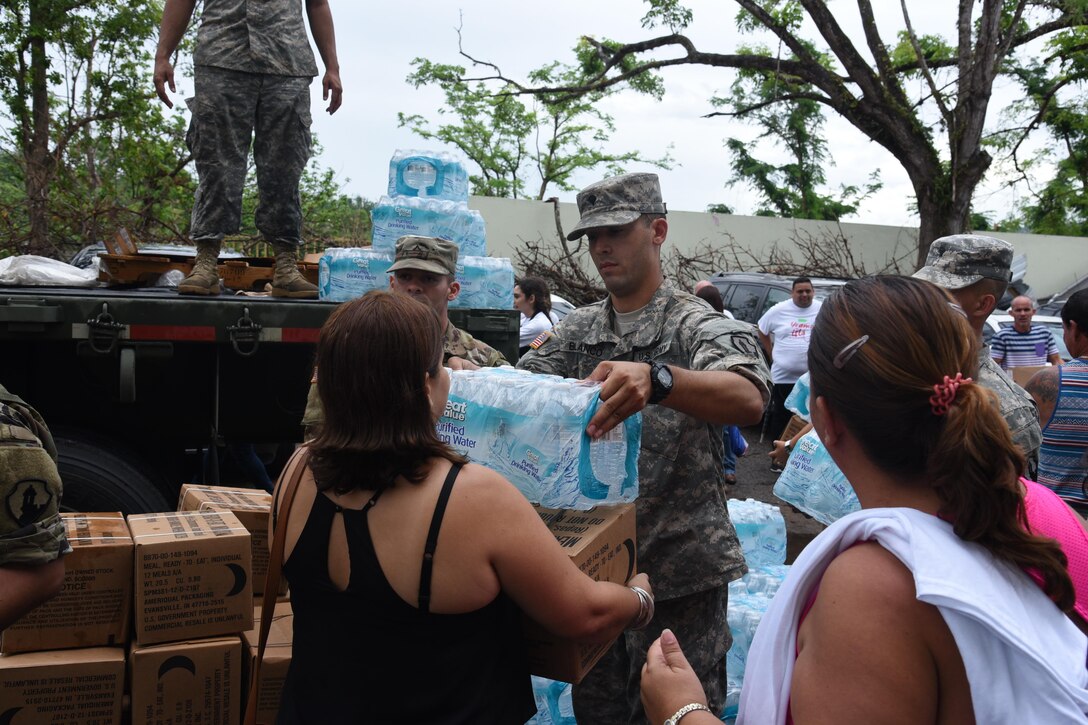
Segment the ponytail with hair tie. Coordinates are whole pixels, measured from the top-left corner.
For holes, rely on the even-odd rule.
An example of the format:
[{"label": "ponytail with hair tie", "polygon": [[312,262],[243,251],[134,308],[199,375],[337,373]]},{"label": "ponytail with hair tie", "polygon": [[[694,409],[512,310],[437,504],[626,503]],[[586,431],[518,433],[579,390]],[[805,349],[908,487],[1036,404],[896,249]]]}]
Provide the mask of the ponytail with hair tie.
[{"label": "ponytail with hair tie", "polygon": [[961,386],[973,383],[973,379],[969,377],[965,378],[958,371],[954,379],[944,375],[943,383],[933,385],[934,393],[929,399],[933,415],[942,416],[948,412],[949,407],[954,401],[957,391]]}]

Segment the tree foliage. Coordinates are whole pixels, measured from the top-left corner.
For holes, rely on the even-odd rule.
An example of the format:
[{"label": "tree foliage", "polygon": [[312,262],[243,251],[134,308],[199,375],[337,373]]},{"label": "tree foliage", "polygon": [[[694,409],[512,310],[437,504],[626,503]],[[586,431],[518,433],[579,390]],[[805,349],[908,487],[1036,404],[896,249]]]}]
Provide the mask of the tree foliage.
[{"label": "tree foliage", "polygon": [[[732,175],[726,185],[747,185],[759,194],[760,205],[755,211],[756,216],[774,216],[835,221],[855,213],[863,200],[881,187],[876,171],[865,186],[843,185],[834,194],[821,191],[826,183],[826,169],[834,163],[829,155],[826,141],[822,135],[825,120],[820,103],[802,96],[812,91],[808,85],[787,77],[772,76],[740,70],[727,96],[711,98],[711,103],[717,107],[741,109],[737,117],[762,129],[757,139],[767,139],[785,154],[786,161],[778,164],[758,159],[752,151],[752,144],[734,137],[726,140],[726,147],[730,151]],[[782,95],[797,96],[796,100],[774,103]]]},{"label": "tree foliage", "polygon": [[[1028,182],[1029,194],[1012,216],[1002,222],[1002,226],[1045,234],[1088,236],[1088,95],[1085,91],[1085,82],[1088,78],[1088,29],[1080,27],[1058,33],[1047,42],[1044,55],[1031,57],[1010,69],[1023,91],[1024,97],[1009,109],[1005,130],[991,141],[996,147],[1009,153],[1018,172],[1014,180]],[[1042,129],[1049,142],[1032,150],[1026,142],[1035,129]],[[1040,176],[1044,179],[1041,185],[1035,183]]]},{"label": "tree foliage", "polygon": [[181,125],[166,121],[152,103],[144,78],[151,58],[147,45],[157,26],[160,8],[150,3],[115,3],[104,0],[17,0],[0,6],[0,98],[8,128],[2,151],[22,182],[21,208],[8,196],[5,211],[16,232],[16,247],[34,253],[56,254],[63,241],[99,237],[102,226],[123,223],[144,227],[161,217],[166,224],[177,224],[177,215],[162,212],[173,207],[178,197],[177,186],[188,182],[183,164],[171,150],[171,141],[180,137]]},{"label": "tree foliage", "polygon": [[[604,149],[615,130],[614,118],[598,109],[600,101],[614,91],[590,92],[579,96],[539,94],[529,108],[519,99],[516,88],[507,84],[496,91],[486,82],[463,82],[466,70],[463,66],[438,64],[424,58],[416,58],[407,81],[415,87],[435,85],[445,94],[445,104],[436,112],[450,121],[433,127],[430,120],[419,114],[398,113],[399,125],[408,127],[419,136],[458,148],[480,171],[470,175],[473,194],[485,196],[544,199],[550,187],[567,192],[576,189],[572,179],[577,172],[603,168],[609,173],[621,173],[625,165],[636,162],[669,169],[672,161],[668,154],[658,159],[647,158],[637,151],[614,153]],[[552,62],[530,73],[531,82],[543,85],[564,85],[579,82],[582,70]],[[651,79],[638,86],[646,93],[662,92]],[[589,44],[577,52],[588,57]]]},{"label": "tree foliage", "polygon": [[[629,43],[584,38],[593,50],[578,82],[548,85],[506,77],[494,64],[481,64],[485,74],[460,81],[512,85],[519,93],[552,98],[570,98],[661,78],[660,73],[673,66],[698,65],[751,73],[770,82],[785,79],[794,90],[768,100],[772,106],[809,99],[833,111],[894,156],[906,172],[914,188],[920,219],[917,261],[921,265],[934,238],[966,229],[973,193],[993,161],[982,140],[995,78],[1016,59],[1016,53],[1030,43],[1085,24],[1088,14],[1085,0],[959,0],[950,43],[936,36],[920,36],[914,31],[906,1],[901,0],[903,23],[888,42],[883,38],[871,0],[856,1],[856,16],[862,28],[861,37],[851,39],[840,20],[848,9],[840,2],[833,13],[827,0],[734,0],[739,8],[738,28],[768,36],[783,49],[787,57],[758,48],[742,48],[730,53],[703,51],[683,32],[696,18],[677,0],[646,0],[649,10],[643,21],[645,28],[668,27],[665,34]],[[753,108],[734,108],[709,115],[750,113]],[[809,28],[815,29],[816,37],[808,39]]]}]

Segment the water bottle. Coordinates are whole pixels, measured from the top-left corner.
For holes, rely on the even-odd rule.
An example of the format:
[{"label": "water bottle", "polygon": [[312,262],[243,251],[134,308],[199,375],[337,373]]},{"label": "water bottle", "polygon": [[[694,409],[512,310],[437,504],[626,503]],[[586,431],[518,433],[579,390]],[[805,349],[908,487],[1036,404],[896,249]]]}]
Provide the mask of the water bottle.
[{"label": "water bottle", "polygon": [[461,290],[457,297],[450,303],[450,308],[511,309],[513,305],[513,295],[514,277],[513,268],[509,259],[467,255],[459,256],[455,278],[459,282]]},{"label": "water bottle", "polygon": [[625,420],[600,442],[593,442],[584,431],[599,402],[599,385],[507,368],[490,368],[473,371],[452,371],[449,397],[445,412],[436,426],[441,439],[473,461],[497,471],[512,482],[531,501],[550,508],[586,510],[596,505],[630,502],[638,495],[637,469],[642,417],[637,414]]},{"label": "water bottle", "polygon": [[390,161],[388,189],[388,196],[423,197],[442,199],[465,203],[468,198],[468,174],[461,159],[455,155],[444,151],[396,150]]},{"label": "water bottle", "polygon": [[537,714],[527,722],[527,725],[576,725],[572,704],[571,687],[569,683],[554,681],[533,675],[532,680],[533,692],[537,707]]},{"label": "water bottle", "polygon": [[784,402],[785,407],[805,420],[810,421],[809,402],[809,373],[805,372],[796,382]]},{"label": "water bottle", "polygon": [[625,465],[627,454],[627,448],[626,441],[622,427],[617,427],[609,431],[601,438],[591,441],[589,445],[589,457],[593,474],[606,488],[605,498],[614,499],[621,495],[621,489],[626,478],[626,470]]},{"label": "water bottle", "polygon": [[750,568],[770,564],[781,564],[785,563],[786,547],[786,529],[784,519],[776,506],[751,499],[742,500],[730,499],[727,503],[730,518],[737,532],[738,538],[747,563]]},{"label": "water bottle", "polygon": [[792,505],[826,525],[830,524],[851,512],[860,510],[860,504],[852,487],[826,450],[814,430],[802,436],[773,489],[774,495]]},{"label": "water bottle", "polygon": [[485,224],[482,216],[478,211],[469,209],[462,203],[439,199],[398,196],[394,197],[382,196],[371,211],[372,227],[372,249],[390,254],[394,253],[396,240],[405,235],[439,237],[453,242],[459,248],[459,257],[473,256],[486,257]]},{"label": "water bottle", "polygon": [[394,263],[392,254],[375,251],[369,248],[330,248],[325,250],[319,262],[319,299],[341,302],[356,298],[374,289],[387,289],[389,285],[389,268]]}]

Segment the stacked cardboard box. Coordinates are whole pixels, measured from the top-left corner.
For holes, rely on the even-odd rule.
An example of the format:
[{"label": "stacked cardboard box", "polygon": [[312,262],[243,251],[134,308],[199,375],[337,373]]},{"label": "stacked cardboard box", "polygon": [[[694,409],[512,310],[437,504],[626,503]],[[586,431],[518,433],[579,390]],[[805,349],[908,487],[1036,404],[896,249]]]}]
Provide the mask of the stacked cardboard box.
[{"label": "stacked cardboard box", "polygon": [[220,725],[238,725],[242,700],[242,642],[239,635],[252,627],[252,553],[250,532],[231,511],[206,510],[132,515],[127,517],[135,547],[134,561],[135,641],[129,651],[129,677],[133,725],[171,725],[184,722],[202,722]]},{"label": "stacked cardboard box", "polygon": [[[281,694],[291,660],[293,632],[293,615],[290,602],[278,602],[275,607],[264,656],[258,685],[259,691],[257,702],[257,723],[270,725],[275,722],[279,707]],[[250,683],[252,670],[258,651],[259,637],[262,615],[259,604],[254,611],[254,629],[243,634],[246,667],[245,682]]]},{"label": "stacked cardboard box", "polygon": [[65,577],[62,592],[6,629],[0,647],[0,720],[7,723],[120,723],[124,680],[124,645],[128,640],[131,624],[133,543],[123,516],[119,512],[107,513],[65,513],[61,515],[72,550],[65,558]]},{"label": "stacked cardboard box", "polygon": [[144,646],[133,644],[129,654],[129,676],[131,696],[132,725],[180,725],[184,723],[207,723],[211,725],[238,725],[243,701],[241,682],[242,672],[242,643],[238,636],[232,636]]},{"label": "stacked cardboard box", "polygon": [[135,634],[137,644],[144,645],[240,633],[252,627],[252,576],[250,534],[234,514],[227,511],[187,512],[129,515],[128,520],[135,546]]},{"label": "stacked cardboard box", "polygon": [[26,724],[62,723],[69,725],[97,725],[120,723],[125,676],[125,661],[123,649],[117,647],[92,648],[25,653],[0,656],[0,719],[5,723]]},{"label": "stacked cardboard box", "polygon": [[[539,515],[578,568],[594,580],[625,584],[637,571],[635,528],[635,503],[601,506],[589,511],[560,510],[535,507]],[[610,647],[612,642],[594,645],[565,640],[549,632],[536,622],[526,617],[523,624],[530,670],[534,674],[553,680],[579,683]]]},{"label": "stacked cardboard box", "polygon": [[122,513],[65,513],[61,515],[72,550],[65,558],[65,579],[61,593],[4,630],[0,650],[5,654],[45,650],[93,647],[107,645],[124,646],[128,640],[132,599],[133,543]]},{"label": "stacked cardboard box", "polygon": [[[268,492],[247,488],[185,484],[181,488],[178,511],[231,511],[250,533],[252,558],[252,588],[255,596],[262,594],[269,561],[269,522],[272,498]],[[286,592],[286,582],[281,579],[280,595]]]}]

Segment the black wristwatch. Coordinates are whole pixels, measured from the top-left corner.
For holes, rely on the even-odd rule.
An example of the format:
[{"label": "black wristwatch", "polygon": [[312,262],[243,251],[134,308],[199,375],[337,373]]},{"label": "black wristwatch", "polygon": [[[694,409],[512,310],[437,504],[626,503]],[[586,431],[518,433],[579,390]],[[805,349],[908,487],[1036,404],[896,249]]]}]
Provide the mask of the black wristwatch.
[{"label": "black wristwatch", "polygon": [[671,393],[674,380],[671,371],[667,365],[654,361],[648,361],[650,368],[650,375],[652,387],[652,392],[648,403],[655,404],[662,402]]}]

